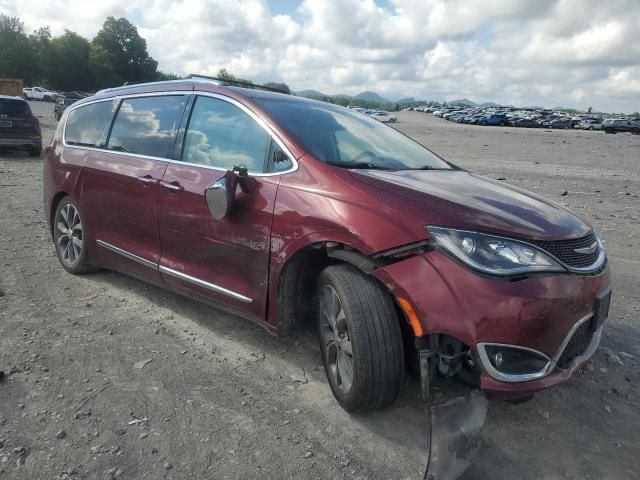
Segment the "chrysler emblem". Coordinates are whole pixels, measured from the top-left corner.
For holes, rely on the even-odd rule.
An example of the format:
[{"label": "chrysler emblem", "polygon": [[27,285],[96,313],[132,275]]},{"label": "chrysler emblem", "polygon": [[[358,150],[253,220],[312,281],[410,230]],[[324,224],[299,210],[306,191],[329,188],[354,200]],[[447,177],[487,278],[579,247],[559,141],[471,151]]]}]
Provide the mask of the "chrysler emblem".
[{"label": "chrysler emblem", "polygon": [[598,247],[598,243],[599,242],[595,241],[590,246],[576,249],[573,251],[579,254],[585,254],[585,255],[594,253],[597,249]]}]

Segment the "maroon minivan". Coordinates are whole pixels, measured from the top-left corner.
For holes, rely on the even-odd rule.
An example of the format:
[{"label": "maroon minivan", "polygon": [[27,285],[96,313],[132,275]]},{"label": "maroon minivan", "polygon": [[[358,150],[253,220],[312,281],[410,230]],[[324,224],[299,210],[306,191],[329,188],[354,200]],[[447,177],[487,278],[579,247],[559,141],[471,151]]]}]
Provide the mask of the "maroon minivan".
[{"label": "maroon minivan", "polygon": [[315,321],[327,376],[336,399],[346,410],[364,412],[387,406],[397,398],[407,370],[421,375],[423,394],[434,379],[455,377],[476,385],[492,397],[519,398],[566,380],[591,357],[599,344],[611,297],[610,274],[603,244],[591,226],[564,207],[527,191],[468,172],[446,161],[389,126],[347,108],[273,92],[229,86],[200,77],[109,89],[76,103],[65,112],[46,154],[44,182],[45,206],[57,254],[65,270],[78,275],[98,267],[112,269],[232,311],[276,333],[287,334],[296,324]]}]

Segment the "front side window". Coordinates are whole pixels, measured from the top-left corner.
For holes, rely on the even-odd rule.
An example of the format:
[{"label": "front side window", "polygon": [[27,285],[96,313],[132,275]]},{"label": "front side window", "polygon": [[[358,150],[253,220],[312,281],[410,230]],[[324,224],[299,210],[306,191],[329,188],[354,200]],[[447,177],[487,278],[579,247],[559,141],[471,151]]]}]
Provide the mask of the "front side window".
[{"label": "front side window", "polygon": [[235,166],[245,166],[251,172],[263,172],[269,141],[269,135],[255,120],[237,106],[225,101],[209,97],[200,96],[196,99],[187,130],[184,145],[182,160],[186,162],[226,169],[231,169]]},{"label": "front side window", "polygon": [[168,158],[173,147],[178,126],[186,101],[186,97],[181,95],[173,96],[154,96],[134,98],[127,98],[122,101],[112,128],[107,147],[110,150],[142,155],[164,158]]},{"label": "front side window", "polygon": [[67,144],[76,146],[93,147],[99,147],[104,137],[104,132],[111,120],[113,112],[112,111],[113,102],[110,100],[82,106],[72,110],[69,114],[65,129],[65,140]]}]

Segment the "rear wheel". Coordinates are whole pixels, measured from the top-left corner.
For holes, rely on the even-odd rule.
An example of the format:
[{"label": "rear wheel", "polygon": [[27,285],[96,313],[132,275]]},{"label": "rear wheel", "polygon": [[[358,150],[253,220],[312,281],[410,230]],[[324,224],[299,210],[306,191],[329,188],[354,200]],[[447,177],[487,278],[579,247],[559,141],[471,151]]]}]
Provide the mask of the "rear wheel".
[{"label": "rear wheel", "polygon": [[53,236],[57,254],[60,262],[67,271],[74,274],[80,274],[89,272],[94,270],[88,260],[85,238],[85,233],[82,216],[79,209],[69,197],[65,197],[59,203],[54,216],[53,225]]},{"label": "rear wheel", "polygon": [[326,373],[335,398],[346,411],[362,413],[386,407],[394,402],[402,386],[404,371],[404,355],[400,327],[392,299],[374,279],[365,275],[351,265],[337,265],[328,267],[321,273],[318,285],[318,331],[321,351]]}]

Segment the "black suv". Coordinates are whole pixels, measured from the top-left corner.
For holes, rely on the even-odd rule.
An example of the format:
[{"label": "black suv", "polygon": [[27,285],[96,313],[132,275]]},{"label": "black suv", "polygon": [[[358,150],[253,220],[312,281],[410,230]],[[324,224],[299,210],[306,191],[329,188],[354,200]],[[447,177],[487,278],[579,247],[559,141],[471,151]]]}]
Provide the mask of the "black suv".
[{"label": "black suv", "polygon": [[42,147],[42,141],[40,125],[38,120],[33,114],[28,103],[20,97],[6,96],[0,95],[0,148],[7,148],[27,150],[30,156],[37,157],[41,155]]},{"label": "black suv", "polygon": [[620,132],[629,132],[633,134],[640,134],[640,126],[635,122],[625,119],[608,119],[603,122],[601,129],[610,134],[614,134]]}]

